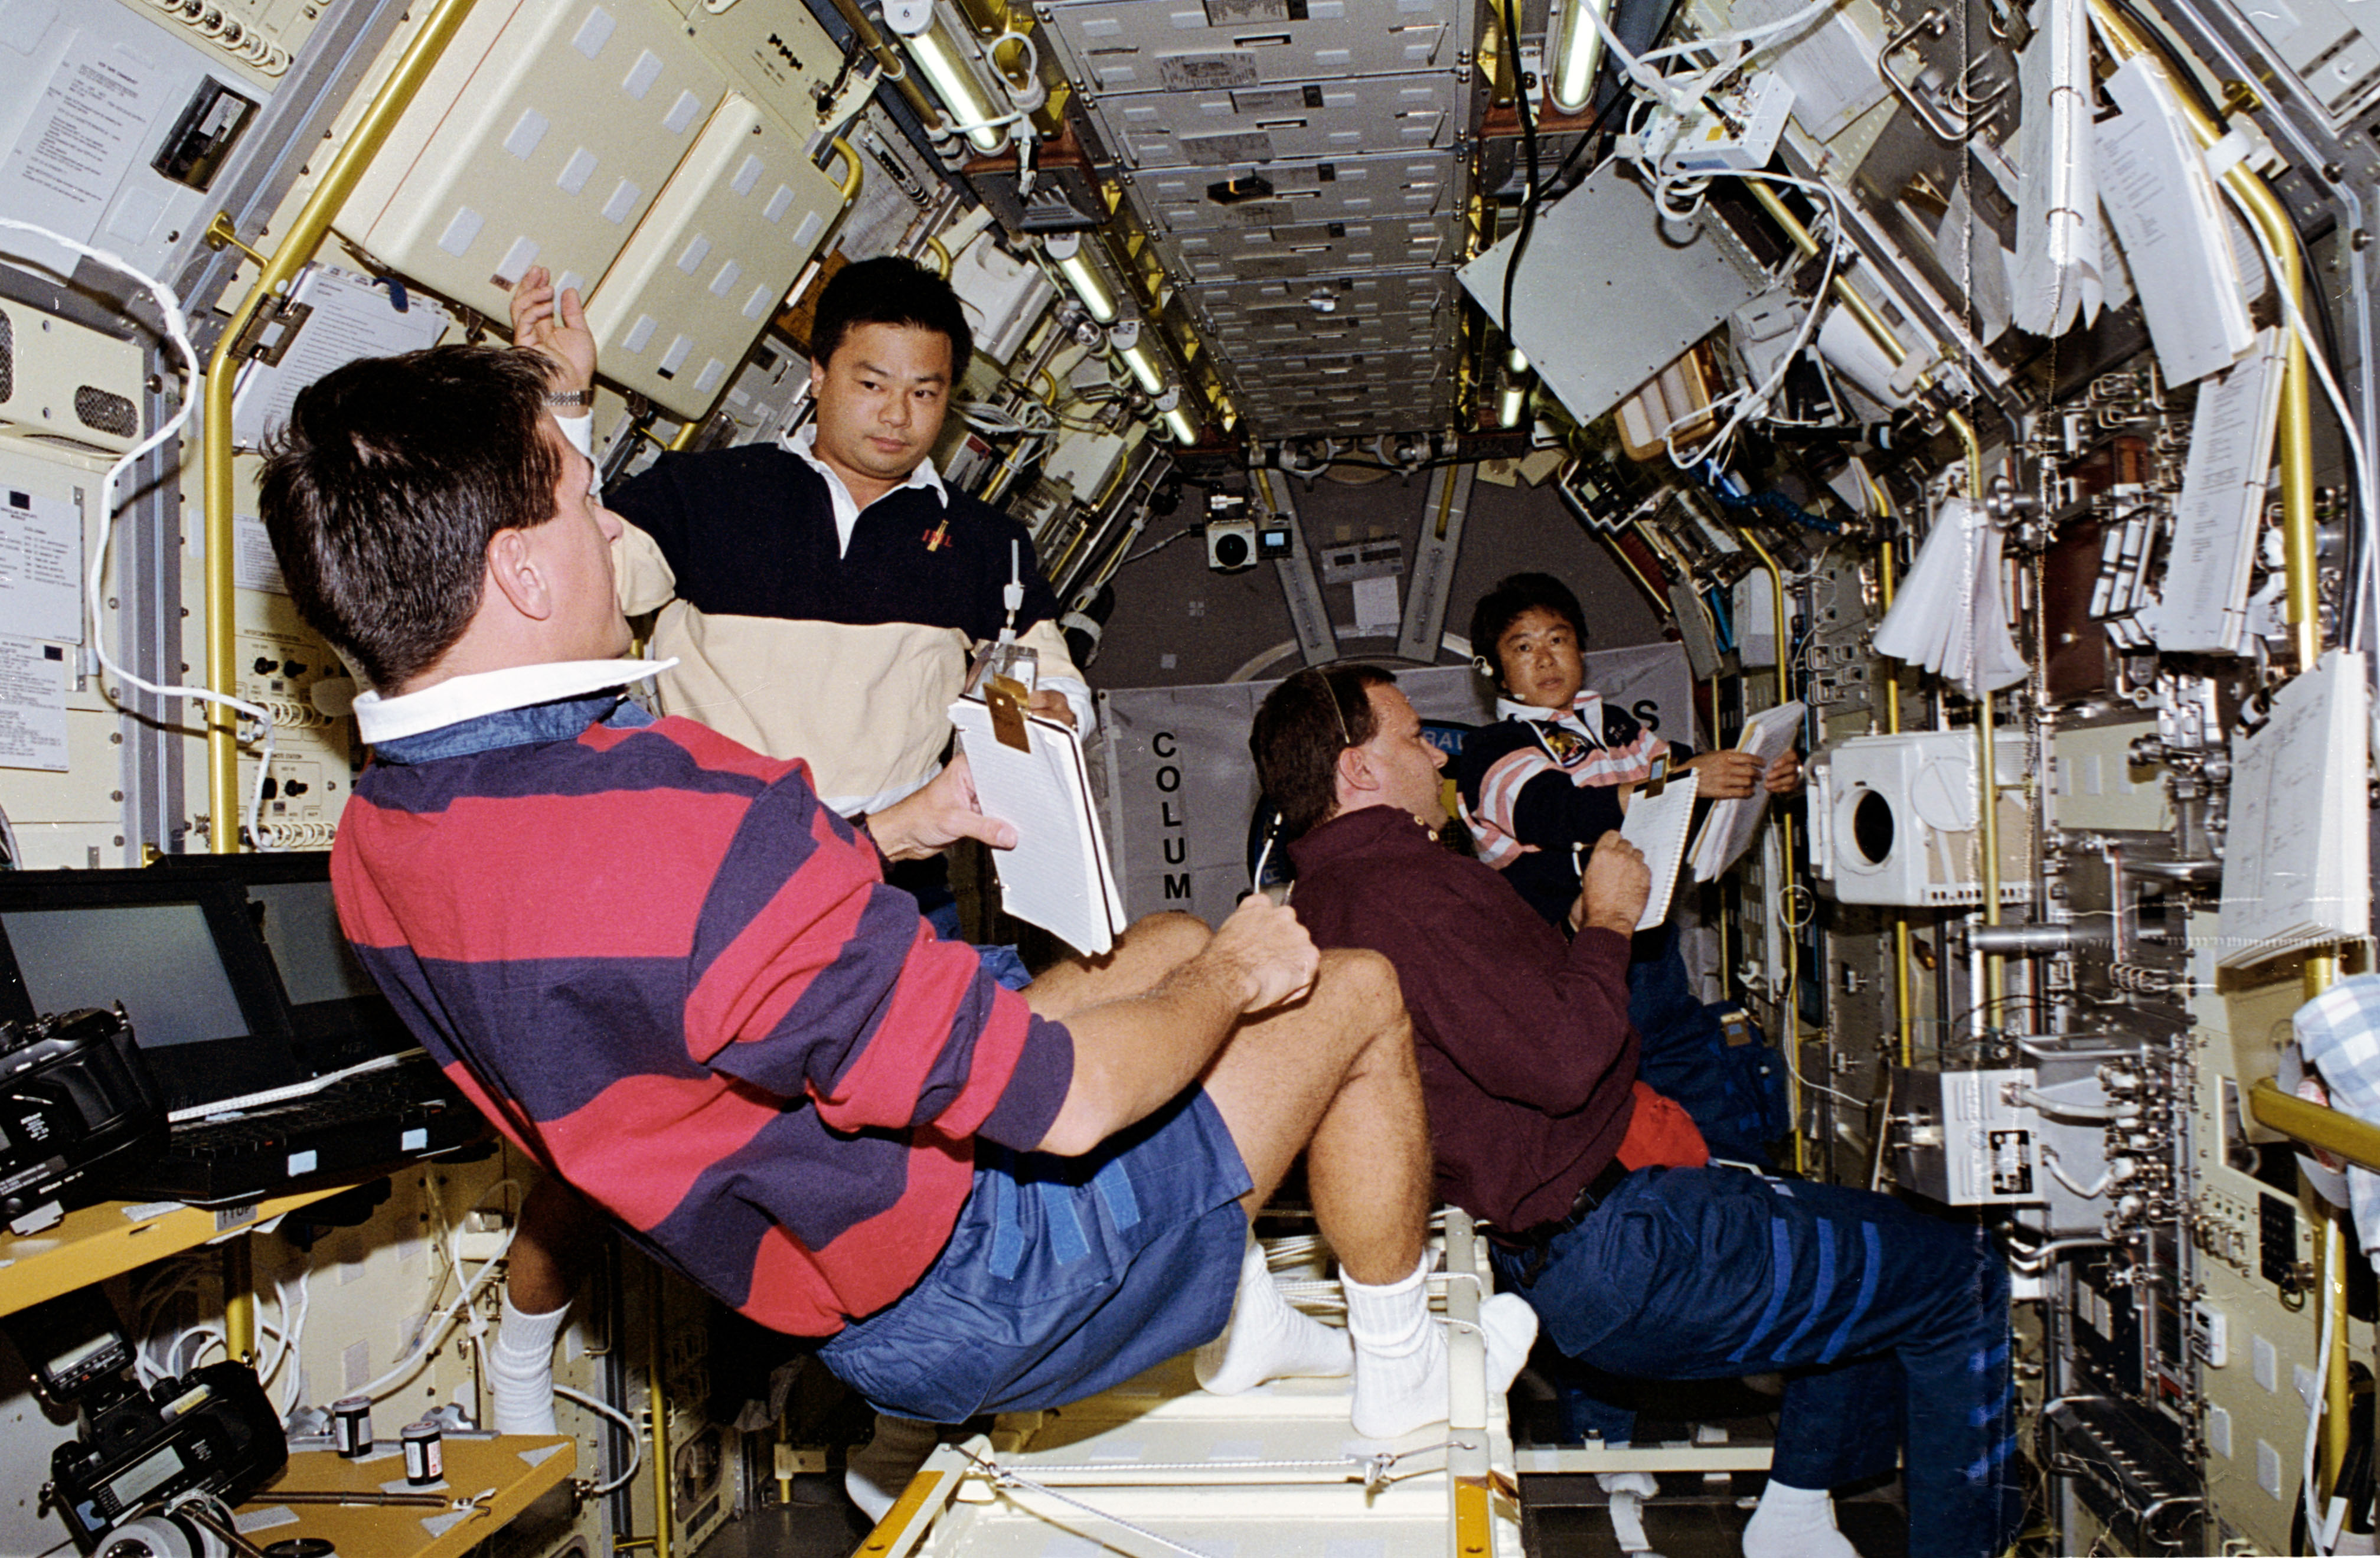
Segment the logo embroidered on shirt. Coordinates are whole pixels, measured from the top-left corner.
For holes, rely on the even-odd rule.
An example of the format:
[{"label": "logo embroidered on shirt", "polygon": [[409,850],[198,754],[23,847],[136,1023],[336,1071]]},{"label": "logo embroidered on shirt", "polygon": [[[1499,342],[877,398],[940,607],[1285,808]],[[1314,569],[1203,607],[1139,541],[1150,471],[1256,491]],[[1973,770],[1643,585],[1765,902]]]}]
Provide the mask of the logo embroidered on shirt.
[{"label": "logo embroidered on shirt", "polygon": [[1548,724],[1533,725],[1541,748],[1563,769],[1574,768],[1597,749],[1594,745],[1576,733],[1561,725]]},{"label": "logo embroidered on shirt", "polygon": [[945,517],[935,529],[922,537],[925,547],[930,554],[944,546],[951,544],[948,533],[948,520]]}]

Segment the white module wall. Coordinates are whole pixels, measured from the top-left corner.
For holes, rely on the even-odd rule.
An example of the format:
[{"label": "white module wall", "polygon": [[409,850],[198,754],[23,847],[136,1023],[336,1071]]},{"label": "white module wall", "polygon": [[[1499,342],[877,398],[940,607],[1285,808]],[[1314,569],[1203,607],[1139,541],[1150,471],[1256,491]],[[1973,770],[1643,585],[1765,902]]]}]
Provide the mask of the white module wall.
[{"label": "white module wall", "polygon": [[691,420],[705,413],[834,220],[843,201],[839,184],[809,163],[795,137],[752,101],[730,91],[587,302],[604,377],[642,393],[674,415]]},{"label": "white module wall", "polygon": [[723,78],[688,42],[674,11],[647,0],[480,0],[345,206],[338,228],[383,264],[497,319],[506,317],[508,289],[529,266],[542,262],[564,282],[585,290],[608,271],[722,100]]},{"label": "white module wall", "polygon": [[[26,869],[80,868],[124,864],[120,724],[115,711],[103,700],[90,651],[80,580],[89,546],[93,543],[104,458],[77,456],[19,439],[0,437],[0,810],[9,821]],[[99,630],[115,633],[116,613],[108,611]]]},{"label": "white module wall", "polygon": [[802,5],[686,5],[686,24],[697,47],[727,69],[731,85],[789,126],[808,128],[817,119],[819,97],[832,84],[842,66],[843,54]]},{"label": "white module wall", "polygon": [[[128,6],[105,0],[18,0],[0,8],[0,212],[118,254],[152,274],[159,274],[176,245],[216,210],[206,191],[164,174],[154,165],[194,102],[213,101],[225,87],[262,109],[272,97],[261,73],[232,68],[224,54],[145,4]],[[76,257],[42,240],[12,232],[0,236],[0,251],[22,255],[62,274],[73,274]]]}]

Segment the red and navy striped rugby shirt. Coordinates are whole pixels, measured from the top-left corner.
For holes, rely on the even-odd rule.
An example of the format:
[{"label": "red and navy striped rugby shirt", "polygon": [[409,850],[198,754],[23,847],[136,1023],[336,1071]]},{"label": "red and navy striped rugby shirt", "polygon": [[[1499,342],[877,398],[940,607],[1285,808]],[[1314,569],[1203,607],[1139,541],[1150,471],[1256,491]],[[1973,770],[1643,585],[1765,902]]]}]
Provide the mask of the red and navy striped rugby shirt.
[{"label": "red and navy striped rugby shirt", "polygon": [[[406,762],[407,747],[447,752],[469,744],[468,724],[382,745],[343,816],[332,868],[341,919],[359,955],[432,1057],[505,1135],[615,1215],[642,1247],[756,1321],[792,1334],[824,1336],[898,1298],[939,1255],[970,1187],[975,1137],[1026,1149],[1046,1135],[1072,1079],[1072,1039],[985,974],[969,946],[937,940],[906,895],[883,885],[879,855],[817,798],[805,763],[763,758],[700,724],[602,698],[494,715],[511,744]],[[524,716],[546,720],[536,739],[517,739]]]}]

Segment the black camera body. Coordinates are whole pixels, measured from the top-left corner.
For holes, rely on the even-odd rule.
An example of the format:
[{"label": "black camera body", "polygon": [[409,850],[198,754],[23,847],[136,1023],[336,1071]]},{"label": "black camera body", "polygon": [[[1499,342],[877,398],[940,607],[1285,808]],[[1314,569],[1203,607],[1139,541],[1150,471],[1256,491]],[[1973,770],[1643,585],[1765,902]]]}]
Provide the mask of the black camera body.
[{"label": "black camera body", "polygon": [[103,1199],[102,1183],[108,1166],[162,1151],[167,1137],[163,1097],[137,1047],[130,1024],[120,1010],[84,1009],[31,1022],[0,1023],[0,1222],[13,1224],[55,1204],[61,1212]]},{"label": "black camera body", "polygon": [[80,1403],[87,1426],[82,1439],[55,1447],[45,1499],[59,1511],[79,1552],[94,1553],[108,1532],[149,1503],[164,1504],[191,1492],[208,1492],[236,1505],[279,1474],[288,1459],[285,1433],[253,1370],[242,1364],[224,1361],[159,1383],[145,1394],[119,1378]]}]

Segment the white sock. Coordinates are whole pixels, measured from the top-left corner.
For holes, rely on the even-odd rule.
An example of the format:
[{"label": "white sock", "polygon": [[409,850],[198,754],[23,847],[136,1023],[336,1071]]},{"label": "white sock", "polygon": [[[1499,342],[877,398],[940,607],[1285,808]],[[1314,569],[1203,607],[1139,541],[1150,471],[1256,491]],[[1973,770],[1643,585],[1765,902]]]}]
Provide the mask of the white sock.
[{"label": "white sock", "polygon": [[1347,1374],[1353,1368],[1352,1345],[1346,1333],[1320,1322],[1291,1307],[1272,1279],[1262,1246],[1251,1238],[1245,1249],[1232,1316],[1223,1334],[1196,1350],[1193,1366],[1199,1384],[1210,1394],[1236,1394],[1273,1379],[1288,1376],[1335,1376]]},{"label": "white sock", "polygon": [[872,1522],[880,1522],[937,1445],[940,1430],[933,1424],[880,1412],[871,1442],[846,1456],[845,1491]]},{"label": "white sock", "polygon": [[[1436,1258],[1427,1250],[1414,1273],[1397,1283],[1378,1285],[1364,1284],[1342,1274],[1355,1356],[1355,1383],[1351,1416],[1355,1432],[1366,1438],[1395,1438],[1448,1417],[1450,1383],[1444,1328],[1428,1311],[1427,1278]],[[1486,1345],[1487,1387],[1493,1395],[1506,1393],[1524,1363],[1536,1332],[1536,1316],[1518,1295],[1496,1295],[1482,1303],[1478,1318]]]},{"label": "white sock", "polygon": [[543,1314],[528,1314],[516,1308],[508,1286],[503,1295],[499,1332],[487,1354],[492,1422],[497,1432],[510,1434],[552,1434],[559,1431],[554,1413],[552,1355],[555,1339],[568,1313],[568,1305]]},{"label": "white sock", "polygon": [[[1621,1493],[1633,1493],[1640,1499],[1650,1499],[1657,1495],[1658,1490],[1657,1479],[1650,1472],[1639,1471],[1600,1472],[1596,1474],[1598,1486],[1607,1496]],[[1613,1448],[1626,1448],[1625,1444],[1607,1446]]]},{"label": "white sock", "polygon": [[1838,1530],[1829,1491],[1795,1489],[1770,1478],[1745,1531],[1742,1543],[1743,1558],[1859,1558],[1857,1551]]}]

